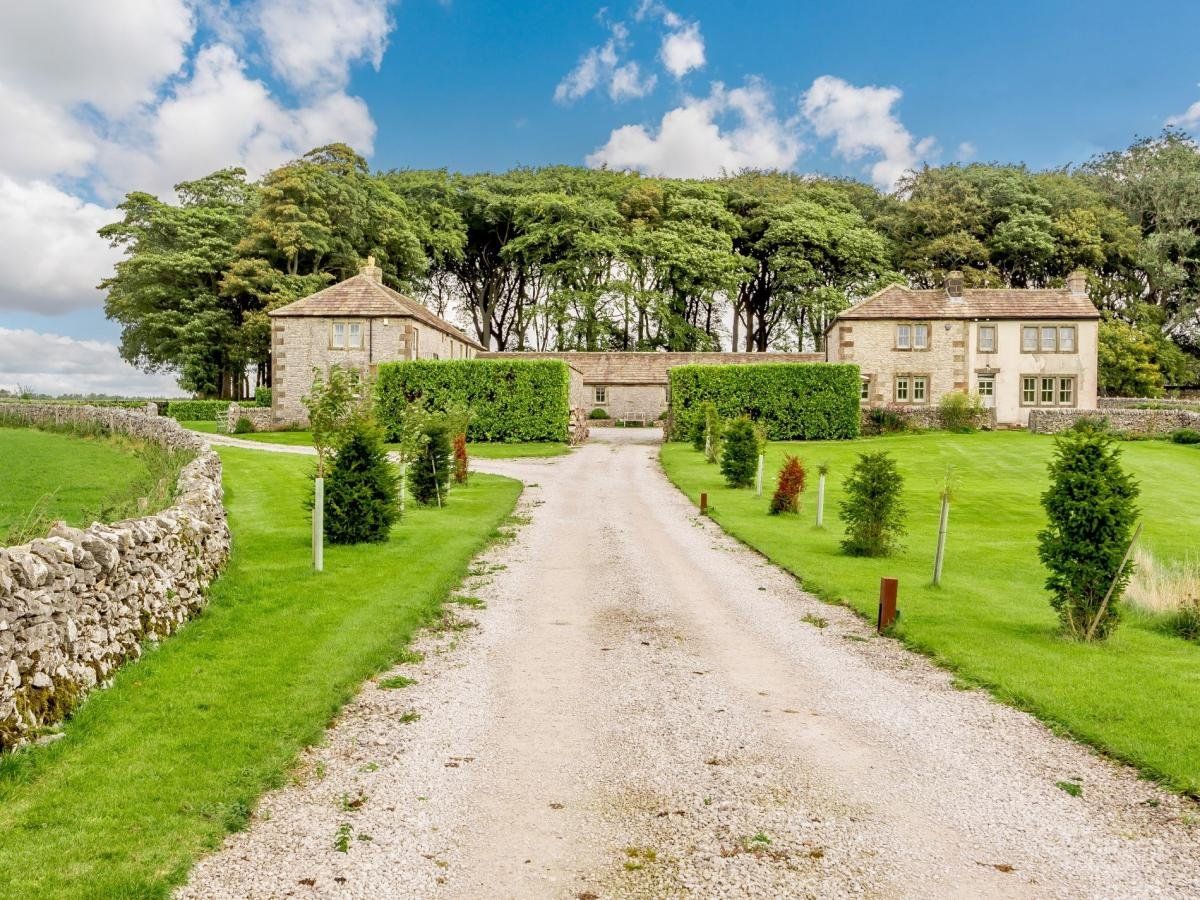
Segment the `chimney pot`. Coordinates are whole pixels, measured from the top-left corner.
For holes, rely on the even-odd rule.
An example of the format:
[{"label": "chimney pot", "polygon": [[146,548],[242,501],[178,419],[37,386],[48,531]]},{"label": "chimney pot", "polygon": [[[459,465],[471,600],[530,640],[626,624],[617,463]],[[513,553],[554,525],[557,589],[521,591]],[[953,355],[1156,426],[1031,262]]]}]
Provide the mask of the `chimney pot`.
[{"label": "chimney pot", "polygon": [[368,256],[366,264],[360,268],[359,274],[367,276],[378,282],[382,283],[382,269],[375,264],[375,256]]},{"label": "chimney pot", "polygon": [[1074,295],[1087,295],[1087,272],[1082,269],[1076,269],[1067,277],[1067,286],[1070,293]]},{"label": "chimney pot", "polygon": [[946,273],[945,280],[945,286],[948,295],[953,298],[961,298],[963,294],[963,273],[958,270],[951,270]]}]

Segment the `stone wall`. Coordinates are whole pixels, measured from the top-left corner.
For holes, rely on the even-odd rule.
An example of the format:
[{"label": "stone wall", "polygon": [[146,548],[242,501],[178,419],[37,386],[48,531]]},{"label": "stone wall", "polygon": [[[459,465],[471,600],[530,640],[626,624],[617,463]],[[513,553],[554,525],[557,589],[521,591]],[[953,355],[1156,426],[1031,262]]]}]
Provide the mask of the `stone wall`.
[{"label": "stone wall", "polygon": [[243,418],[249,421],[253,431],[268,431],[275,427],[274,412],[272,407],[242,406],[233,401],[228,407],[224,423],[224,431],[231,434],[235,432],[238,421]]},{"label": "stone wall", "polygon": [[57,522],[46,537],[21,546],[0,548],[0,751],[22,743],[64,718],[91,688],[105,684],[120,664],[141,654],[141,641],[168,636],[205,604],[204,592],[228,559],[230,540],[222,499],[220,459],[198,437],[170,419],[131,411],[83,406],[0,403],[0,418],[35,425],[83,423],[196,454],[179,475],[174,503],[162,512],[110,524],[95,523],[81,530]]},{"label": "stone wall", "polygon": [[1101,397],[1097,400],[1099,409],[1134,409],[1147,407],[1185,409],[1196,411],[1200,411],[1200,399],[1154,398]]},{"label": "stone wall", "polygon": [[1183,409],[1133,409],[1111,408],[1098,410],[1056,409],[1035,409],[1031,411],[1028,424],[1029,431],[1039,433],[1057,433],[1068,429],[1082,419],[1104,420],[1115,431],[1130,434],[1167,435],[1181,428],[1200,429],[1200,413]]}]

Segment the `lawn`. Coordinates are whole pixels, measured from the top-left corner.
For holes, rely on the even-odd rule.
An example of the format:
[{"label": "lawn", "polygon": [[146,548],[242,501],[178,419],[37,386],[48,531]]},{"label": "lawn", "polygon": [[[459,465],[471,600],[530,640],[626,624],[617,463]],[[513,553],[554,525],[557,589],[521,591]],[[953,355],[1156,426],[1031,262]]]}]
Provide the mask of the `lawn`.
[{"label": "lawn", "polygon": [[[729,532],[797,575],[806,588],[874,619],[881,575],[899,578],[902,616],[896,632],[905,642],[959,673],[965,683],[978,685],[1185,792],[1200,795],[1200,646],[1162,632],[1151,619],[1130,614],[1107,645],[1087,646],[1060,639],[1043,584],[1045,576],[1036,554],[1036,533],[1045,521],[1038,499],[1047,485],[1046,464],[1054,447],[1052,438],[1017,431],[962,435],[931,433],[847,441],[772,444],[768,450],[764,497],[724,487],[718,470],[687,444],[668,444],[661,453],[667,475],[696,503],[700,491],[708,491],[713,519]],[[1157,441],[1122,443],[1123,461],[1141,484],[1145,544],[1162,560],[1176,560],[1195,553],[1195,536],[1200,530],[1200,449]],[[886,560],[850,558],[840,552],[839,488],[859,451],[891,450],[906,480],[905,499],[909,510],[907,548]],[[802,457],[810,477],[800,516],[774,517],[766,513],[775,473],[788,451]],[[952,467],[955,486],[942,588],[931,587],[940,490],[947,468]],[[830,464],[824,530],[815,528],[816,465]]]},{"label": "lawn", "polygon": [[135,483],[147,474],[145,463],[128,447],[119,440],[97,437],[84,437],[20,427],[0,427],[0,539],[14,526],[25,522],[36,506],[42,514],[39,519],[63,519],[74,525],[90,525],[92,512],[107,504],[116,492]]},{"label": "lawn", "polygon": [[[550,457],[565,454],[570,450],[568,444],[557,442],[524,442],[520,443],[471,443],[468,448],[470,454],[482,459],[495,459],[529,457]],[[311,431],[277,431],[275,432],[252,432],[233,436],[240,438],[267,443],[301,446],[312,446]],[[216,422],[182,422],[181,424],[190,429],[210,433],[216,433]]]},{"label": "lawn", "polygon": [[315,576],[309,566],[309,520],[301,505],[312,461],[292,456],[221,449],[235,551],[228,570],[212,589],[209,607],[182,631],[119,672],[111,689],[95,693],[67,725],[62,741],[0,759],[0,897],[167,897],[199,855],[219,845],[228,830],[241,828],[262,791],[281,783],[301,748],[319,739],[325,727],[365,679],[394,661],[416,629],[431,617],[514,507],[521,486],[512,480],[477,474],[466,488],[455,488],[445,510],[411,510],[387,544],[326,548],[326,572]]}]

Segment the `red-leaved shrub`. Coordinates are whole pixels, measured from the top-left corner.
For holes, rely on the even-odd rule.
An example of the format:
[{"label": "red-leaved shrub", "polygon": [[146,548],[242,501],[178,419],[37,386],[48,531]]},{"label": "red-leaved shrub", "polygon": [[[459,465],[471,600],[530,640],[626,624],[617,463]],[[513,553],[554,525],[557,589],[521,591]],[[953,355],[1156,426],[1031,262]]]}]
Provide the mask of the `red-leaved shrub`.
[{"label": "red-leaved shrub", "polygon": [[468,455],[466,443],[466,434],[458,433],[453,437],[454,481],[459,484],[466,484],[468,477]]},{"label": "red-leaved shrub", "polygon": [[799,458],[789,455],[785,459],[778,476],[777,487],[773,496],[770,509],[771,514],[790,513],[799,512],[800,496],[804,489],[806,478],[805,468]]}]

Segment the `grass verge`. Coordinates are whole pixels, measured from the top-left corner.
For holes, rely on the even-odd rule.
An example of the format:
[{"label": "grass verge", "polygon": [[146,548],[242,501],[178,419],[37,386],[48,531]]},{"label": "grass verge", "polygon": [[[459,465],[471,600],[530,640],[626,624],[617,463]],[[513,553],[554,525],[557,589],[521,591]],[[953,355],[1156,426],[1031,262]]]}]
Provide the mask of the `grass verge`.
[{"label": "grass verge", "polygon": [[[1000,699],[1020,707],[1183,792],[1200,795],[1200,645],[1166,634],[1151,618],[1130,613],[1108,644],[1089,646],[1059,638],[1036,551],[1036,534],[1045,522],[1038,498],[1047,485],[1046,466],[1054,445],[1051,438],[1021,431],[962,435],[932,433],[843,442],[778,443],[768,447],[764,496],[725,487],[717,468],[685,444],[664,445],[661,460],[670,479],[696,503],[700,491],[708,492],[712,518],[731,534],[798,576],[805,588],[830,601],[843,603],[874,619],[881,576],[899,577],[901,619],[895,635],[971,683],[988,688]],[[1124,463],[1140,483],[1145,542],[1161,560],[1183,559],[1191,551],[1200,525],[1200,454],[1194,448],[1149,440],[1122,444]],[[904,551],[885,560],[847,557],[840,552],[841,524],[837,515],[842,483],[859,451],[891,450],[904,477],[909,531]],[[800,515],[772,517],[767,512],[775,475],[786,452],[801,456],[810,474]],[[948,467],[953,468],[955,488],[942,588],[931,586],[941,486]],[[816,466],[830,463],[824,530],[814,527]]]},{"label": "grass verge", "polygon": [[454,491],[445,510],[411,510],[387,544],[326,548],[326,572],[316,576],[309,569],[309,521],[302,505],[311,459],[222,448],[234,551],[229,569],[213,587],[208,609],[179,633],[119,672],[111,689],[94,694],[67,725],[62,741],[0,758],[0,897],[167,897],[200,854],[219,846],[226,833],[244,826],[259,795],[282,782],[300,748],[314,742],[364,680],[402,656],[411,634],[432,617],[512,510],[521,487],[515,481],[482,475]]},{"label": "grass verge", "polygon": [[[565,454],[570,450],[568,444],[557,442],[520,442],[516,443],[473,443],[468,446],[469,454],[482,459],[495,459],[533,457],[550,457]],[[233,436],[238,438],[266,443],[296,446],[312,446],[311,431],[298,431],[252,432]],[[211,433],[216,433],[216,422],[181,422],[183,426],[193,430]]]}]

